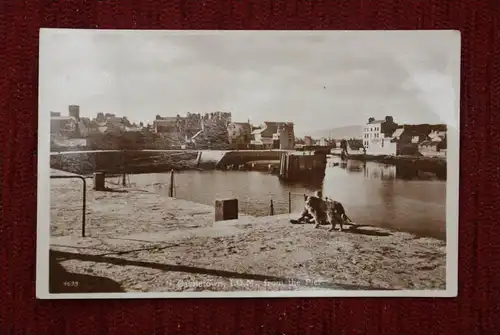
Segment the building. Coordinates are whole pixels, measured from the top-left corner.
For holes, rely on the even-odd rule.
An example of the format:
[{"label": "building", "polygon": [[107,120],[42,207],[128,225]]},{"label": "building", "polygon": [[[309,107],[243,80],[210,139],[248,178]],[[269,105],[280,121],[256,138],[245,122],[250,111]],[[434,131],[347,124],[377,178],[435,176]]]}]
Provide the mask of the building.
[{"label": "building", "polygon": [[392,117],[386,117],[385,120],[377,120],[370,118],[364,129],[363,144],[367,154],[376,155],[412,155],[441,156],[446,155],[446,125],[432,125],[428,124],[406,125],[399,125],[393,122]]},{"label": "building", "polygon": [[434,130],[428,135],[429,139],[421,142],[418,145],[418,150],[421,155],[429,157],[446,157],[447,147],[447,142],[446,131]]},{"label": "building", "polygon": [[311,136],[305,136],[304,139],[304,146],[313,146],[314,142]]},{"label": "building", "polygon": [[178,118],[176,117],[161,117],[163,118],[153,121],[153,132],[158,133],[164,133],[177,132],[178,130]]},{"label": "building", "polygon": [[[444,154],[442,153],[437,153],[441,148],[446,149],[445,139],[446,141],[446,125],[416,124],[418,125],[404,125],[399,127],[394,134],[394,141],[397,142],[397,155],[421,155],[423,151],[428,156],[432,155],[437,156]],[[435,143],[443,142],[445,142],[439,146]]]},{"label": "building", "polygon": [[279,148],[283,150],[289,150],[294,149],[295,145],[294,123],[290,122],[285,122],[287,123],[279,123],[278,126],[277,132],[279,143]]},{"label": "building", "polygon": [[276,122],[266,121],[259,130],[258,128],[252,132],[253,139],[251,141],[251,145],[256,148],[269,149],[294,149],[295,145],[295,137],[294,132],[293,123],[289,122]]},{"label": "building", "polygon": [[80,121],[80,106],[78,105],[69,105],[68,109],[69,111],[69,116],[73,117],[74,118],[78,121]]},{"label": "building", "polygon": [[77,130],[77,122],[75,118],[71,116],[53,116],[50,120],[50,129],[51,137],[66,138],[74,136]]},{"label": "building", "polygon": [[392,116],[387,116],[382,120],[377,120],[373,117],[369,118],[367,123],[365,124],[363,138],[363,144],[367,154],[376,155],[396,155],[397,147],[396,143],[392,141],[394,133],[399,125],[395,123]]},{"label": "building", "polygon": [[447,148],[446,146],[446,142],[440,142],[428,140],[419,143],[418,148],[419,153],[423,156],[430,157],[446,157]]},{"label": "building", "polygon": [[246,145],[250,144],[252,133],[251,128],[251,124],[247,122],[232,122],[227,126],[228,132],[228,138],[230,144],[239,145]]},{"label": "building", "polygon": [[439,142],[446,141],[446,137],[447,135],[446,130],[431,130],[431,131],[428,136],[431,141],[435,142]]},{"label": "building", "polygon": [[97,133],[98,131],[98,127],[96,123],[91,121],[90,118],[86,117],[80,117],[80,120],[78,121],[79,127],[79,135],[82,137],[87,137],[91,135],[93,133]]},{"label": "building", "polygon": [[330,139],[322,138],[318,140],[317,139],[316,144],[317,146],[326,147],[330,146],[334,146],[334,141],[328,140]]},{"label": "building", "polygon": [[82,122],[80,122],[80,109],[78,105],[69,105],[68,110],[69,111],[68,116],[62,116],[60,112],[55,112],[51,111],[50,114],[51,118],[50,119],[51,137],[60,139],[69,138],[80,137],[80,129],[82,125]]},{"label": "building", "polygon": [[265,122],[262,127],[253,131],[252,134],[253,139],[251,140],[251,144],[254,148],[259,149],[271,149],[276,147],[275,143],[272,135],[277,133],[277,124],[274,122]]}]

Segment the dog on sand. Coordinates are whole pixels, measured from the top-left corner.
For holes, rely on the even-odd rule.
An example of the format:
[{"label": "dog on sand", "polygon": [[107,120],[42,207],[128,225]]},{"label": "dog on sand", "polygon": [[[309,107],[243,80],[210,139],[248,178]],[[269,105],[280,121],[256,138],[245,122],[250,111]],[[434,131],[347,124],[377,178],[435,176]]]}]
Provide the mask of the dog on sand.
[{"label": "dog on sand", "polygon": [[331,224],[330,232],[334,230],[338,223],[340,227],[340,231],[342,231],[345,223],[352,224],[354,223],[347,215],[345,209],[341,203],[327,197],[323,200],[321,191],[316,191],[314,195],[306,197],[304,208],[298,220],[291,222],[296,223],[307,222],[311,220],[315,223],[315,228],[317,228],[323,224]]}]

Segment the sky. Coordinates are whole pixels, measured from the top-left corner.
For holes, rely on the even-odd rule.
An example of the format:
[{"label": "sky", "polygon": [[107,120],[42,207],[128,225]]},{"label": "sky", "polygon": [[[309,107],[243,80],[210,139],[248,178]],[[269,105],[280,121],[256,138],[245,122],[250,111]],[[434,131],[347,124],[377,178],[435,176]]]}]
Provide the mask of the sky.
[{"label": "sky", "polygon": [[81,116],[93,117],[100,112],[125,116],[133,122],[151,122],[157,115],[170,116],[219,111],[231,112],[234,121],[261,123],[265,121],[293,121],[298,134],[345,126],[365,124],[369,117],[382,118],[391,114],[397,123],[437,123],[458,124],[458,109],[457,102],[460,62],[460,34],[453,31],[194,31],[161,31],[42,29],[40,37],[39,92],[39,116],[48,115],[53,111],[67,115],[69,104],[80,105]]}]

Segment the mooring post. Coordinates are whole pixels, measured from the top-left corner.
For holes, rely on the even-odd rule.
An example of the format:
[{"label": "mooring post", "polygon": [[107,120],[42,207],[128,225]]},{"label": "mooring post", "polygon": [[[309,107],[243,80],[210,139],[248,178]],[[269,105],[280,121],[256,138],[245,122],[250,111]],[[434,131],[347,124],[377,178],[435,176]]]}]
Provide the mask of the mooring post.
[{"label": "mooring post", "polygon": [[126,181],[125,164],[125,150],[123,150],[122,153],[122,186],[125,187],[126,187]]},{"label": "mooring post", "polygon": [[238,199],[224,199],[222,200],[215,200],[215,221],[220,221],[233,220],[238,219]]},{"label": "mooring post", "polygon": [[274,210],[273,201],[271,198],[270,203],[270,208],[269,208],[270,210],[270,214],[271,216],[274,215]]},{"label": "mooring post", "polygon": [[169,197],[174,197],[174,171],[172,168],[171,172],[170,181],[169,193]]},{"label": "mooring post", "polygon": [[93,178],[94,176],[93,183],[93,189],[97,191],[104,191],[105,189],[105,173],[103,172],[94,172]]},{"label": "mooring post", "polygon": [[291,192],[288,192],[288,197],[289,213],[290,213],[292,212],[291,207]]}]

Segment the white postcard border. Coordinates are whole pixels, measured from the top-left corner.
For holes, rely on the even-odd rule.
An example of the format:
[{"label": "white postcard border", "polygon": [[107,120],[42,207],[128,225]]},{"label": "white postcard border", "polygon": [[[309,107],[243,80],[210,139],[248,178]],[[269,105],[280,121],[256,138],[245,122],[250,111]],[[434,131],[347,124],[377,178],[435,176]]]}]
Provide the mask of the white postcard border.
[{"label": "white postcard border", "polygon": [[[423,30],[419,31],[412,30],[408,31],[388,31],[384,33],[447,33],[453,41],[452,45],[456,49],[450,65],[454,70],[453,86],[455,95],[454,107],[456,111],[456,118],[454,124],[447,123],[448,131],[446,203],[446,290],[391,290],[387,291],[371,290],[329,290],[271,291],[196,292],[101,293],[49,294],[49,258],[50,236],[50,119],[46,117],[40,117],[40,110],[38,121],[38,155],[37,208],[36,283],[36,298],[41,299],[111,299],[202,298],[247,298],[322,297],[424,297],[435,298],[456,297],[458,293],[458,255],[459,241],[458,237],[459,211],[459,187],[460,145],[459,141],[460,129],[460,72],[461,38],[460,32],[456,30]],[[171,30],[176,34],[202,34],[251,33],[309,34],[313,31],[220,31],[200,30],[180,31]],[[51,31],[64,31],[70,29],[53,29],[41,28],[40,32],[40,47],[46,38],[50,38]],[[44,57],[50,57],[49,50],[43,50],[41,46],[39,50],[39,65],[43,64]],[[39,79],[39,106],[42,98],[42,84]],[[141,34],[144,30],[119,30]],[[367,34],[381,31],[362,31]],[[110,34],[117,30],[108,30]],[[150,30],[147,32],[159,32]],[[323,31],[327,33],[332,31]]]}]

